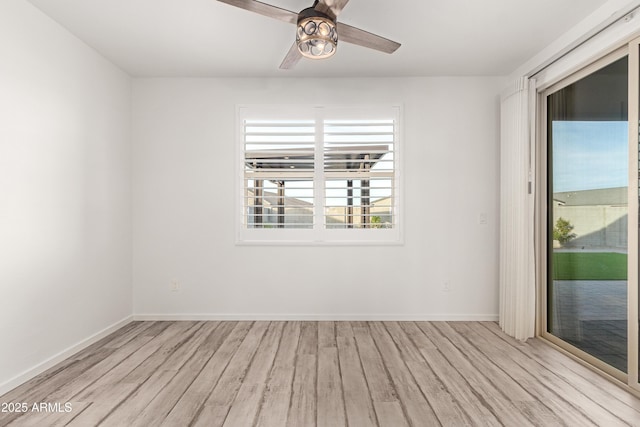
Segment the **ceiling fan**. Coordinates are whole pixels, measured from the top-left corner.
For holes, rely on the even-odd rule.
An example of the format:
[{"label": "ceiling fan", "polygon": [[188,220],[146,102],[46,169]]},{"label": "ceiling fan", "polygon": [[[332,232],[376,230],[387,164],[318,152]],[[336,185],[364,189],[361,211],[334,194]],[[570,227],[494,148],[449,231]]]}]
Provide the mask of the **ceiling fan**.
[{"label": "ceiling fan", "polygon": [[280,69],[292,69],[303,56],[312,59],[323,59],[332,56],[336,51],[338,41],[350,43],[388,53],[393,53],[400,47],[399,43],[393,41],[349,25],[337,22],[337,17],[350,0],[315,0],[314,5],[298,13],[254,0],[218,0],[218,1],[282,21],[296,25],[296,40],[291,47],[280,66]]}]

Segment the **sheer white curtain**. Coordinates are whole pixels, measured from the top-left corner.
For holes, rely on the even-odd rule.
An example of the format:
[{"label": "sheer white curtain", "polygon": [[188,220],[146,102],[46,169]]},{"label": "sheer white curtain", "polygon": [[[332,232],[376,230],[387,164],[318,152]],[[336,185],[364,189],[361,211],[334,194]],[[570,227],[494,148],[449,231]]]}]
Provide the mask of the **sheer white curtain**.
[{"label": "sheer white curtain", "polygon": [[534,157],[532,153],[533,140],[532,133],[535,127],[532,123],[531,116],[535,109],[535,82],[523,77],[512,84],[501,96],[501,176],[500,213],[501,217],[500,232],[500,327],[509,335],[523,341],[535,335],[535,312],[536,306],[534,240],[534,191],[532,175]]}]

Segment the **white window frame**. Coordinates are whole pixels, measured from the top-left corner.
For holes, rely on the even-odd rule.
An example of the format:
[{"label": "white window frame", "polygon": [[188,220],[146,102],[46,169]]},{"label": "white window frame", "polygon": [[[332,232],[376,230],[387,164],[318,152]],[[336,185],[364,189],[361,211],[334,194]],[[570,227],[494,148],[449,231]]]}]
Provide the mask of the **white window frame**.
[{"label": "white window frame", "polygon": [[[236,182],[234,187],[236,195],[235,224],[236,245],[403,245],[403,221],[401,201],[403,200],[401,180],[403,166],[402,157],[402,108],[398,105],[357,105],[335,106],[299,105],[238,105],[236,113]],[[314,179],[314,199],[315,219],[313,229],[273,228],[266,229],[245,227],[244,168],[244,120],[293,120],[309,118],[311,113],[316,119],[316,150],[322,150],[324,145],[322,120],[348,119],[357,120],[394,119],[394,172],[393,185],[394,227],[389,229],[331,229],[324,228],[324,200],[325,186],[324,168],[315,168]]]}]

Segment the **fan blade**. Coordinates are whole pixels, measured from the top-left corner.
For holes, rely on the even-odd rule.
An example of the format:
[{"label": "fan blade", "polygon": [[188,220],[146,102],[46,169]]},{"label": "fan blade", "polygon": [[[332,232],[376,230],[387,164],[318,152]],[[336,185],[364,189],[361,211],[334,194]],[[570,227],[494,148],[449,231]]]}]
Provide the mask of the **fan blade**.
[{"label": "fan blade", "polygon": [[294,12],[254,0],[217,0],[219,1],[243,9],[253,12],[288,23],[295,24],[297,23],[298,14]]},{"label": "fan blade", "polygon": [[342,41],[373,49],[387,53],[393,53],[402,45],[396,42],[371,33],[349,25],[338,22],[337,27],[339,41]]},{"label": "fan blade", "polygon": [[349,0],[320,0],[315,6],[315,10],[328,15],[335,19],[340,13],[347,4]]},{"label": "fan blade", "polygon": [[282,69],[292,69],[298,62],[302,58],[302,54],[299,51],[296,43],[294,42],[281,64],[279,68]]}]

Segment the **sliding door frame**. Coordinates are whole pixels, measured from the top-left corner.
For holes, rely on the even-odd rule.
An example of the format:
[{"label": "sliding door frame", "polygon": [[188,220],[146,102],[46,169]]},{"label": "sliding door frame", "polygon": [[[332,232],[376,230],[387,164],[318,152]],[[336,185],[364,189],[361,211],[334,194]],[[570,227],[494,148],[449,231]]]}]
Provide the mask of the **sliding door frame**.
[{"label": "sliding door frame", "polygon": [[[537,87],[537,98],[534,122],[536,139],[535,150],[536,164],[535,233],[537,305],[536,334],[582,362],[629,386],[633,390],[640,392],[640,385],[638,381],[638,232],[638,217],[640,213],[638,203],[638,164],[639,135],[638,123],[640,115],[640,38],[637,38],[582,68],[559,80]],[[549,159],[547,125],[547,97],[553,93],[578,81],[625,56],[629,56],[629,98],[628,102],[629,144],[628,229],[628,268],[627,287],[628,351],[628,374],[617,369],[548,332],[548,272],[549,240],[548,208],[549,184],[547,163]]]},{"label": "sliding door frame", "polygon": [[628,335],[628,374],[627,385],[640,392],[640,384],[639,371],[640,367],[639,350],[639,323],[640,319],[639,312],[640,308],[639,289],[639,260],[638,256],[639,250],[639,223],[640,219],[639,192],[640,177],[639,172],[640,166],[639,161],[640,139],[639,135],[640,105],[640,38],[636,38],[628,44],[629,58],[629,100],[628,105],[629,121],[629,167],[628,220]]}]

